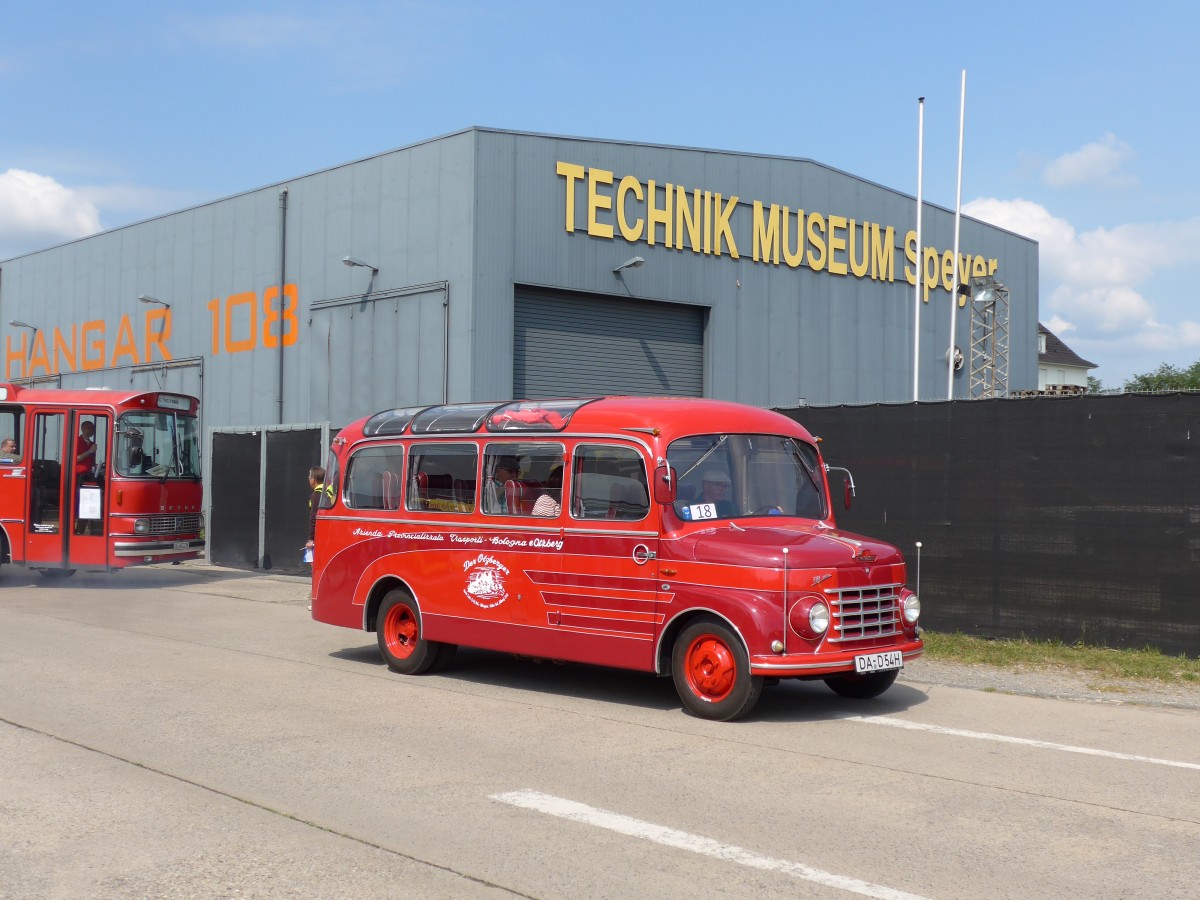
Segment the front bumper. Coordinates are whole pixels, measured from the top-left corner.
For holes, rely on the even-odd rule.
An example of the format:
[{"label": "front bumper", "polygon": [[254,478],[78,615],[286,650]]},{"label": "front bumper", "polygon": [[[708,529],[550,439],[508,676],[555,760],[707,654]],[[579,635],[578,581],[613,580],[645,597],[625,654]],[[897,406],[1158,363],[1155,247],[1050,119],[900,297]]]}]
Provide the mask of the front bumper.
[{"label": "front bumper", "polygon": [[193,539],[144,541],[115,541],[113,545],[114,557],[123,558],[177,556],[194,556],[203,554],[206,542],[202,537]]},{"label": "front bumper", "polygon": [[751,657],[750,664],[751,674],[755,676],[784,677],[819,677],[855,672],[855,656],[898,650],[902,652],[905,663],[921,656],[924,651],[923,643],[920,639],[897,644],[832,652],[759,655]]}]

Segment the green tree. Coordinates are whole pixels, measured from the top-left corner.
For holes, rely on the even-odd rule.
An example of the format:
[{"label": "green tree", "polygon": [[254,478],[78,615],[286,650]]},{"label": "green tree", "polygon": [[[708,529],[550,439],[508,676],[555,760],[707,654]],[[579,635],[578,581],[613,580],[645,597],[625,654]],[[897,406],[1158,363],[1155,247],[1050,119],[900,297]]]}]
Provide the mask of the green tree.
[{"label": "green tree", "polygon": [[1125,382],[1124,389],[1128,391],[1165,391],[1200,390],[1200,359],[1185,370],[1167,363],[1162,364],[1153,372],[1134,376]]},{"label": "green tree", "polygon": [[1092,394],[1097,394],[1101,393],[1105,390],[1101,381],[1093,375],[1087,375],[1087,393]]}]

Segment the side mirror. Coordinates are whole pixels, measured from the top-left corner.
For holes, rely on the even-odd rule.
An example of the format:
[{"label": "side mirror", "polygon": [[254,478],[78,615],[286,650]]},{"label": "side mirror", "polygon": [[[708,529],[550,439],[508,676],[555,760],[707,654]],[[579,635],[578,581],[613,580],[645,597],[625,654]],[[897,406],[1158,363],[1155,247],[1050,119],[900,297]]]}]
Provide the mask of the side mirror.
[{"label": "side mirror", "polygon": [[835,467],[825,464],[825,470],[827,473],[834,472],[839,472],[844,473],[845,477],[844,486],[844,505],[846,509],[850,509],[852,498],[856,496],[856,492],[852,474],[849,470],[843,467]]},{"label": "side mirror", "polygon": [[668,465],[663,465],[656,468],[653,479],[653,491],[655,503],[668,505],[675,503],[677,492],[674,472]]}]

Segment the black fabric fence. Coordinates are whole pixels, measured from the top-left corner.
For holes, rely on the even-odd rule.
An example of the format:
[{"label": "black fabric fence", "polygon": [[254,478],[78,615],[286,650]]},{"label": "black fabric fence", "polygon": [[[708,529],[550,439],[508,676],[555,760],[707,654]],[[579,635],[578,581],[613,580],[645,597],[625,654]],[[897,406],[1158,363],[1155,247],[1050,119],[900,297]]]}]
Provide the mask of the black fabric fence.
[{"label": "black fabric fence", "polygon": [[916,578],[916,542],[921,541],[922,622],[929,630],[995,637],[1028,637],[1124,648],[1156,647],[1166,653],[1200,656],[1200,394],[1057,397],[780,410],[819,436],[827,463],[851,469],[859,492],[850,510],[841,509],[841,475],[830,473],[839,526],[896,543],[909,560],[911,584]]},{"label": "black fabric fence", "polygon": [[301,563],[302,551],[307,537],[309,488],[306,481],[309,467],[322,464],[322,431],[318,428],[266,428],[261,432],[214,432],[212,436],[209,557],[212,563],[236,568],[265,569],[294,574],[307,574],[311,567]]}]

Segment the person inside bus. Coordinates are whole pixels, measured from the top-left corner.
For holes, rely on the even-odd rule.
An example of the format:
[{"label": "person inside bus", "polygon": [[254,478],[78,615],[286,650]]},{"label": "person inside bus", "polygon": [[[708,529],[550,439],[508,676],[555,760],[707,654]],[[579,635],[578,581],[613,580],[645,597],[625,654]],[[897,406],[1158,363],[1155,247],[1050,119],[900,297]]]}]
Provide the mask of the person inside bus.
[{"label": "person inside bus", "polygon": [[559,465],[554,467],[549,473],[543,494],[538,497],[532,509],[532,515],[546,517],[556,517],[560,514],[561,506],[561,489],[563,481],[563,467]]},{"label": "person inside bus", "polygon": [[731,487],[731,481],[728,475],[720,470],[710,470],[703,474],[700,497],[695,502],[699,504],[712,504],[715,508],[718,517],[732,517],[735,513],[733,502],[729,498]]},{"label": "person inside bus", "polygon": [[75,454],[75,472],[77,479],[90,474],[96,462],[95,424],[90,421],[84,421],[80,427],[80,432],[76,439]]},{"label": "person inside bus", "polygon": [[490,513],[502,514],[508,512],[506,503],[505,490],[505,484],[511,480],[515,480],[519,477],[520,469],[518,461],[514,457],[506,456],[498,459],[495,464],[492,475],[486,483],[487,490],[486,499],[486,511]]},{"label": "person inside bus", "polygon": [[20,455],[18,451],[16,440],[13,438],[5,438],[0,444],[0,463],[14,463],[20,461]]}]

